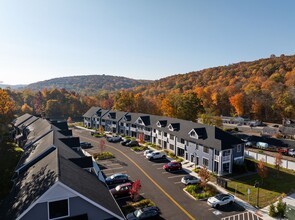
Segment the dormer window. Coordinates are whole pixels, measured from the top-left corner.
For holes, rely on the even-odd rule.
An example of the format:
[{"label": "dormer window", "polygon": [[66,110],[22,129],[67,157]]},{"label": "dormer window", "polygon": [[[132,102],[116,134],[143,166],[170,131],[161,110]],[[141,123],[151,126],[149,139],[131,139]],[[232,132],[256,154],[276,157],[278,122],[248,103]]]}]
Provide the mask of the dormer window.
[{"label": "dormer window", "polygon": [[204,128],[195,128],[191,130],[188,134],[189,134],[191,138],[200,139],[206,139],[207,137],[206,129]]},{"label": "dormer window", "polygon": [[173,131],[173,126],[170,124],[168,127],[169,130],[172,131]]},{"label": "dormer window", "polygon": [[159,121],[156,123],[157,127],[162,127],[160,122]]},{"label": "dormer window", "polygon": [[141,124],[143,124],[141,119],[138,119],[138,123]]},{"label": "dormer window", "polygon": [[190,133],[190,137],[191,137],[195,138],[195,136],[198,140],[197,135],[195,131],[191,131]]}]

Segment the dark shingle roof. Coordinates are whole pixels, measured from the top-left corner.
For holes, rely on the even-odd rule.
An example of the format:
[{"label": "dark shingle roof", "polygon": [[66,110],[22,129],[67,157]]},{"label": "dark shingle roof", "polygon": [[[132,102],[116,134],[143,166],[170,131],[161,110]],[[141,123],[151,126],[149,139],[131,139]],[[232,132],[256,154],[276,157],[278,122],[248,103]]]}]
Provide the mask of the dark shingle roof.
[{"label": "dark shingle roof", "polygon": [[[87,168],[92,167],[92,157],[86,157],[83,158],[69,147],[67,141],[71,138],[67,138],[57,131],[55,126],[52,126],[47,120],[41,119],[33,123],[28,126],[32,144],[25,149],[18,166],[18,168],[26,167],[19,174],[14,176],[14,184],[11,192],[7,198],[3,202],[0,207],[0,219],[15,219],[23,213],[27,209],[51,187],[58,181],[63,183],[75,191],[108,210],[111,215],[124,218],[118,206],[104,183],[99,180],[97,176],[85,170],[81,167]],[[40,135],[46,131],[48,132],[39,139]],[[48,152],[41,157],[39,157],[43,152]]]},{"label": "dark shingle roof", "polygon": [[94,116],[101,108],[99,107],[92,107],[82,116],[85,117],[89,117],[89,118]]},{"label": "dark shingle roof", "polygon": [[15,119],[12,123],[15,127],[18,127],[19,126],[26,121],[32,117],[33,117],[33,116],[27,113]]}]

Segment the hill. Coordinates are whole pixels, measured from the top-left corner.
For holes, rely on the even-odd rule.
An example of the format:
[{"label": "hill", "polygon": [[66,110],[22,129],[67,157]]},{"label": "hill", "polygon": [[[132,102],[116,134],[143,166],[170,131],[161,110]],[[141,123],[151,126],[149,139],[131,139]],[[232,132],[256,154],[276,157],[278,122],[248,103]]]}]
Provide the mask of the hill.
[{"label": "hill", "polygon": [[[266,121],[274,121],[281,122],[282,118],[286,117],[295,118],[295,55],[289,56],[282,55],[278,58],[273,55],[269,58],[248,62],[242,62],[225,66],[221,66],[188,73],[170,76],[153,82],[145,86],[141,86],[134,89],[135,94],[141,94],[147,98],[165,101],[165,97],[170,96],[172,97],[179,93],[180,94],[187,92],[194,92],[201,101],[207,114],[216,115],[233,115],[248,116],[254,119],[258,119]],[[165,108],[161,110],[165,113]]]},{"label": "hill", "polygon": [[80,76],[75,76],[56,78],[48,80],[38,82],[27,85],[26,89],[27,88],[37,91],[40,91],[45,88],[50,89],[54,88],[59,89],[65,89],[68,91],[74,91],[83,94],[91,95],[95,93],[100,90],[115,91],[122,89],[126,89],[142,85],[146,85],[152,81],[145,80],[137,80],[124,77],[105,75],[82,75]]}]

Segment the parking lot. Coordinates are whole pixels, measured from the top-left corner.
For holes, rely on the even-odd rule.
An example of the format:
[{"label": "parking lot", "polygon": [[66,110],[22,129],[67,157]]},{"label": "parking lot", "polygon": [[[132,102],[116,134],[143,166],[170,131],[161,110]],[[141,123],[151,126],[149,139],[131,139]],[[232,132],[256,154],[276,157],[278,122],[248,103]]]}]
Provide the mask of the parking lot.
[{"label": "parking lot", "polygon": [[[207,201],[196,201],[182,190],[185,186],[181,182],[181,178],[188,175],[189,170],[181,170],[166,172],[162,166],[170,161],[167,159],[161,159],[150,161],[146,159],[142,152],[133,152],[130,148],[122,146],[118,143],[107,143],[105,151],[111,151],[115,156],[115,158],[107,160],[102,160],[98,163],[106,177],[116,173],[126,173],[131,181],[140,180],[142,187],[139,193],[145,198],[147,198],[155,202],[162,212],[161,217],[164,219],[220,219],[228,216],[235,215],[244,211],[244,208],[236,204],[223,206],[217,210],[208,206]],[[93,147],[87,150],[90,154],[99,152],[99,146],[98,148],[99,139],[92,137],[86,132],[81,131],[77,132],[75,130],[75,135],[80,136],[80,140],[92,142]],[[123,205],[129,198],[121,198],[117,200],[119,205]]]}]

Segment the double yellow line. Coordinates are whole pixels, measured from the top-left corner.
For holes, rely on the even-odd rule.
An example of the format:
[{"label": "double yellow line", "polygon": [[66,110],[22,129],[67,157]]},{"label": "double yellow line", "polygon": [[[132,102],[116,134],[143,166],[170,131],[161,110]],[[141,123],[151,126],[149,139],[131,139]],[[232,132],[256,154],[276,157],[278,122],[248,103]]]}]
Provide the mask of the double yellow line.
[{"label": "double yellow line", "polygon": [[[107,146],[117,151],[123,155],[130,161],[146,176],[154,185],[158,187],[158,189],[162,191],[179,209],[189,217],[189,219],[194,220],[196,219],[190,214],[177,202],[159,185],[141,168],[138,164],[127,155],[123,152],[112,146],[108,145]],[[87,140],[93,141],[93,140],[86,137],[82,137],[87,139],[89,139]],[[96,141],[95,141],[95,142],[99,143]]]}]

